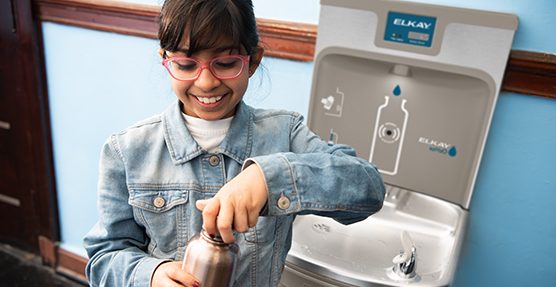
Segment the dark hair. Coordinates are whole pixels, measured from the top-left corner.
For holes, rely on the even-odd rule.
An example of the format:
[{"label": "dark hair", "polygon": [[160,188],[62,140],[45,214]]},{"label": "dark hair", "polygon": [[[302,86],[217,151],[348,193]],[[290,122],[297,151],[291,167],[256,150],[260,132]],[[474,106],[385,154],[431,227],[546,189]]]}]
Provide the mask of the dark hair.
[{"label": "dark hair", "polygon": [[251,0],[166,0],[161,8],[158,37],[160,41],[160,47],[165,50],[173,52],[179,49],[184,33],[189,33],[189,55],[204,49],[215,47],[221,39],[231,40],[233,47],[239,51],[244,49],[250,56],[256,51],[259,40],[256,23]]}]

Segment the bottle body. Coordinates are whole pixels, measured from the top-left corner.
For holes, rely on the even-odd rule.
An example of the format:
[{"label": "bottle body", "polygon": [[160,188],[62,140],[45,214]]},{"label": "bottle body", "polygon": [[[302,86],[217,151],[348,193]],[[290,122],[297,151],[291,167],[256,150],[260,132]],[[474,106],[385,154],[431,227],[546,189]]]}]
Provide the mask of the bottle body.
[{"label": "bottle body", "polygon": [[239,250],[237,244],[226,244],[218,237],[211,237],[203,230],[200,234],[196,235],[190,240],[186,249],[182,267],[184,271],[196,277],[200,281],[201,286],[210,287],[232,287],[235,277],[235,270],[237,265]]},{"label": "bottle body", "polygon": [[378,108],[370,153],[369,161],[373,162],[382,174],[389,175],[397,175],[398,171],[404,140],[409,113],[405,106],[407,101],[406,99],[398,100],[385,95],[385,103]]}]

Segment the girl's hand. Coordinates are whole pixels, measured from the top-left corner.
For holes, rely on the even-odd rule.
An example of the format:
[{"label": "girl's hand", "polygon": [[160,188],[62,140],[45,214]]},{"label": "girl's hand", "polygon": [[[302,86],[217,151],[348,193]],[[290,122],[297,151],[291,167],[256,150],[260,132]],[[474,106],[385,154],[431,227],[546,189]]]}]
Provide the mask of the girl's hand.
[{"label": "girl's hand", "polygon": [[223,186],[220,190],[213,198],[205,200],[197,200],[196,207],[202,211],[204,228],[207,233],[211,235],[219,234],[224,242],[231,243],[235,240],[232,232],[232,228],[238,232],[245,232],[251,227],[256,225],[260,211],[264,206],[268,197],[265,180],[262,172],[256,164],[251,164],[233,179]]},{"label": "girl's hand", "polygon": [[182,286],[191,287],[197,287],[201,286],[199,282],[195,277],[187,273],[181,269],[182,262],[175,261],[163,263],[157,267],[153,275],[151,282],[151,287],[184,287]]}]

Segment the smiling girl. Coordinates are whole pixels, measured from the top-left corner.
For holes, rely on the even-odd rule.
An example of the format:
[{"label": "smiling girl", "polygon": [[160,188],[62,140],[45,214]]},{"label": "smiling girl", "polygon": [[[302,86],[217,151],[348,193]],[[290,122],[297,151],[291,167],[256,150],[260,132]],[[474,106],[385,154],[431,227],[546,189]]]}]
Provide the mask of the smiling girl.
[{"label": "smiling girl", "polygon": [[242,102],[250,79],[257,69],[265,51],[260,45],[251,0],[166,0],[161,9],[159,37],[162,64],[168,72],[172,88],[178,99],[161,114],[142,121],[108,138],[101,152],[98,193],[99,221],[85,237],[84,244],[90,258],[86,271],[91,286],[203,286],[202,282],[181,270],[181,263],[188,240],[203,229],[210,235],[220,235],[225,242],[236,242],[241,250],[234,286],[277,286],[291,242],[293,221],[298,214],[315,214],[329,217],[346,224],[363,220],[381,208],[384,195],[383,182],[376,168],[367,161],[356,157],[354,149],[345,145],[329,145],[309,130],[300,114],[288,111],[256,109]]}]

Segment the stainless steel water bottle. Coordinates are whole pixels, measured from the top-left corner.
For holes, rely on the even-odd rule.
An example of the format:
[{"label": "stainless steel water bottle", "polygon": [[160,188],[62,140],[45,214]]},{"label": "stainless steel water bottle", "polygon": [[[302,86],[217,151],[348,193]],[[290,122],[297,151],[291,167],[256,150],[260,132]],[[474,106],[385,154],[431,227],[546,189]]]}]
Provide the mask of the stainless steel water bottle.
[{"label": "stainless steel water bottle", "polygon": [[195,235],[188,243],[185,254],[182,266],[182,270],[196,277],[200,282],[202,287],[232,287],[235,277],[235,271],[237,264],[239,252],[239,248],[237,244],[225,244],[219,236],[210,237],[203,229],[200,234]]}]

